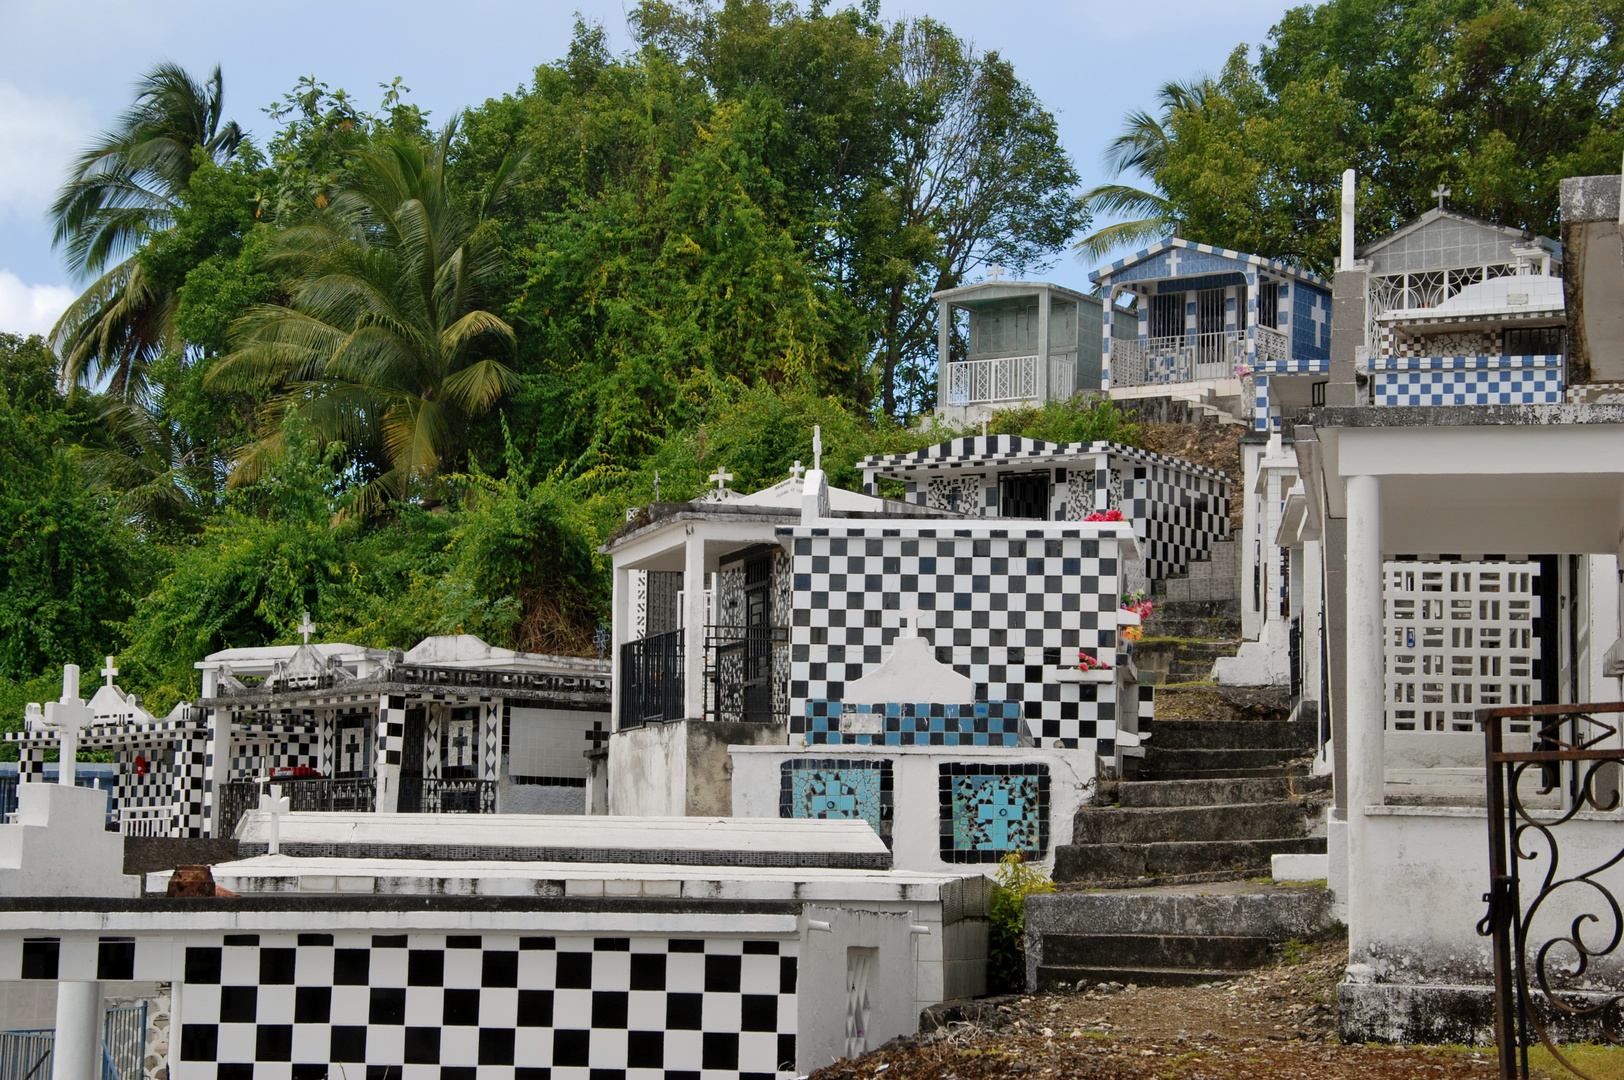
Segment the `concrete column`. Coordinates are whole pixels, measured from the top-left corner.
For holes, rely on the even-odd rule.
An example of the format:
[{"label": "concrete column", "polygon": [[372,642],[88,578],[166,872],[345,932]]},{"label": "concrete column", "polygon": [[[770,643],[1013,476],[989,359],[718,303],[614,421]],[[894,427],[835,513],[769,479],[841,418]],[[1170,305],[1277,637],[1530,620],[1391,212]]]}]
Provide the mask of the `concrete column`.
[{"label": "concrete column", "polygon": [[1038,396],[1040,403],[1050,400],[1053,390],[1053,382],[1050,364],[1050,326],[1051,298],[1049,290],[1045,288],[1039,292],[1037,349],[1038,357]]},{"label": "concrete column", "polygon": [[690,524],[685,549],[684,574],[684,626],[683,653],[685,718],[703,719],[705,710],[704,662],[707,633],[705,607],[705,544],[703,538],[695,535]]},{"label": "concrete column", "polygon": [[938,302],[938,341],[939,365],[938,408],[945,409],[948,404],[949,386],[950,382],[948,369],[951,358],[951,330],[952,318],[950,301],[942,300]]},{"label": "concrete column", "polygon": [[618,729],[622,697],[622,646],[631,639],[630,570],[616,566],[612,571],[611,646],[611,730]]},{"label": "concrete column", "polygon": [[1384,802],[1383,720],[1384,698],[1384,623],[1379,480],[1373,476],[1353,476],[1346,479],[1347,525],[1347,691],[1346,736],[1347,740],[1349,912],[1350,946],[1359,957],[1358,944],[1375,931],[1367,876],[1361,871],[1368,856],[1366,808]]},{"label": "concrete column", "polygon": [[379,700],[374,731],[374,747],[375,813],[396,813],[398,806],[401,747],[404,731],[405,701],[402,696],[382,695]]},{"label": "concrete column", "polygon": [[[1101,377],[1100,388],[1102,393],[1109,393],[1111,378],[1111,361],[1110,348],[1114,333],[1114,299],[1120,290],[1113,287],[1107,290],[1102,302],[1102,339],[1100,343]],[[1079,329],[1081,326],[1081,314],[1079,310]]]},{"label": "concrete column", "polygon": [[102,995],[100,982],[60,981],[57,988],[56,1018],[51,1080],[101,1080],[102,1021]]},{"label": "concrete column", "polygon": [[215,707],[208,711],[209,730],[205,758],[205,771],[206,796],[210,816],[209,833],[218,839],[229,834],[222,830],[232,827],[220,821],[222,791],[228,779],[231,751],[232,718],[227,708]]}]

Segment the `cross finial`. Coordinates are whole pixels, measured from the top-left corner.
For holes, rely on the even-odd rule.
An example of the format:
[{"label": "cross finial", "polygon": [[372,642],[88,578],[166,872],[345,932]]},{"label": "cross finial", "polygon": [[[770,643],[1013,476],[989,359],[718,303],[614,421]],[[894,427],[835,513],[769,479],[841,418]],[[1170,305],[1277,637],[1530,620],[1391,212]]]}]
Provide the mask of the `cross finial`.
[{"label": "cross finial", "polygon": [[304,643],[309,645],[312,634],[316,631],[316,627],[311,620],[308,611],[302,613],[301,623],[295,629],[302,634]]},{"label": "cross finial", "polygon": [[715,483],[719,493],[728,490],[726,484],[736,477],[731,473],[724,466],[720,466],[717,470],[708,477],[709,481]]},{"label": "cross finial", "polygon": [[281,815],[291,811],[291,800],[283,795],[281,785],[269,785],[269,794],[262,792],[259,799],[258,810],[270,814],[270,828],[268,842],[268,855],[279,855],[279,821]]},{"label": "cross finial", "polygon": [[1002,278],[1004,271],[1000,264],[995,262],[990,266],[986,276],[988,280],[996,281]]},{"label": "cross finial", "polygon": [[791,478],[799,480],[806,470],[799,459],[794,461],[790,470]]},{"label": "cross finial", "polygon": [[119,670],[114,665],[114,656],[108,655],[106,658],[106,665],[100,672],[105,678],[107,687],[112,687],[114,684],[114,678],[119,674]]},{"label": "cross finial", "polygon": [[94,718],[90,710],[79,697],[80,670],[77,665],[64,664],[62,696],[59,702],[46,702],[41,714],[44,726],[57,732],[60,746],[58,783],[71,787],[75,782],[75,766],[79,735],[82,729],[90,725]]},{"label": "cross finial", "polygon": [[1444,202],[1447,197],[1453,194],[1452,190],[1449,188],[1440,180],[1439,184],[1431,193],[1438,201],[1438,209],[1441,211],[1445,209]]},{"label": "cross finial", "polygon": [[821,439],[821,425],[814,425],[813,448],[813,457],[814,459],[813,470],[817,471],[821,470],[821,456],[823,451],[823,447]]}]

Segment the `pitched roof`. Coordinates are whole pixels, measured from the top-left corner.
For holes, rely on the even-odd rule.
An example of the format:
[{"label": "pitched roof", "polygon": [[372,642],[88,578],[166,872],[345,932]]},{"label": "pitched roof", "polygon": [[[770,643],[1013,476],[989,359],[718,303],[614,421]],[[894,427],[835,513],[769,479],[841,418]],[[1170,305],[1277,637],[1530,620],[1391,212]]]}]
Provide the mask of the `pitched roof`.
[{"label": "pitched roof", "polygon": [[1176,248],[1214,256],[1258,267],[1274,273],[1317,285],[1329,289],[1331,284],[1320,276],[1282,261],[1261,256],[1189,241],[1176,235],[1157,242],[1142,250],[1099,269],[1089,275],[1091,281],[1102,282],[1114,277],[1122,270],[1145,261],[1167,250]]},{"label": "pitched roof", "polygon": [[1158,453],[1107,441],[1059,444],[1009,435],[986,435],[948,440],[911,453],[869,456],[856,463],[859,470],[887,473],[902,473],[949,468],[992,466],[1041,462],[1054,459],[1104,454],[1157,467],[1175,470],[1228,483],[1231,478],[1222,471]]}]

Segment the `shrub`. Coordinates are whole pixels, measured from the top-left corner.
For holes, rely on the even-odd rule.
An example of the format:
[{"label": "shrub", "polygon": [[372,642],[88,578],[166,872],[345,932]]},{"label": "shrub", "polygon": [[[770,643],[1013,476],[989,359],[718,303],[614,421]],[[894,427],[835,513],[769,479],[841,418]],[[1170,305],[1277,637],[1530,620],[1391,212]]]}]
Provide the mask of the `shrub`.
[{"label": "shrub", "polygon": [[1042,866],[1026,862],[1021,853],[1016,852],[1004,857],[995,875],[995,884],[989,904],[989,945],[988,992],[992,994],[1025,992],[1026,984],[1024,941],[1024,901],[1030,894],[1055,892],[1055,886],[1048,873]]}]

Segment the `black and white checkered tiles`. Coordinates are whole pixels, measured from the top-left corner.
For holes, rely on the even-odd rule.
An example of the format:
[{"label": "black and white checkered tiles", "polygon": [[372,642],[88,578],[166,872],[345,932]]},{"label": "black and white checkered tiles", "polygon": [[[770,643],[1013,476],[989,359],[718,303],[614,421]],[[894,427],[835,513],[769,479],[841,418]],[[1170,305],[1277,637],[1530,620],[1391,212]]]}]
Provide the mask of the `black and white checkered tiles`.
[{"label": "black and white checkered tiles", "polygon": [[179,1005],[178,1080],[310,1080],[323,1077],[388,1080],[764,1080],[794,1074],[796,1019],[796,939],[623,937],[291,934],[229,936],[187,945]]},{"label": "black and white checkered tiles", "polygon": [[845,528],[798,528],[779,530],[794,537],[794,598],[791,631],[790,717],[805,716],[808,700],[842,700],[848,683],[876,671],[900,627],[899,611],[919,611],[919,634],[935,644],[937,657],[976,683],[976,701],[1017,701],[1037,744],[1113,751],[1116,719],[1115,684],[1063,684],[1055,680],[1060,667],[1076,667],[1078,650],[1087,649],[1116,667],[1119,563],[1115,538],[1083,538],[1077,530],[996,529],[916,530]]}]

